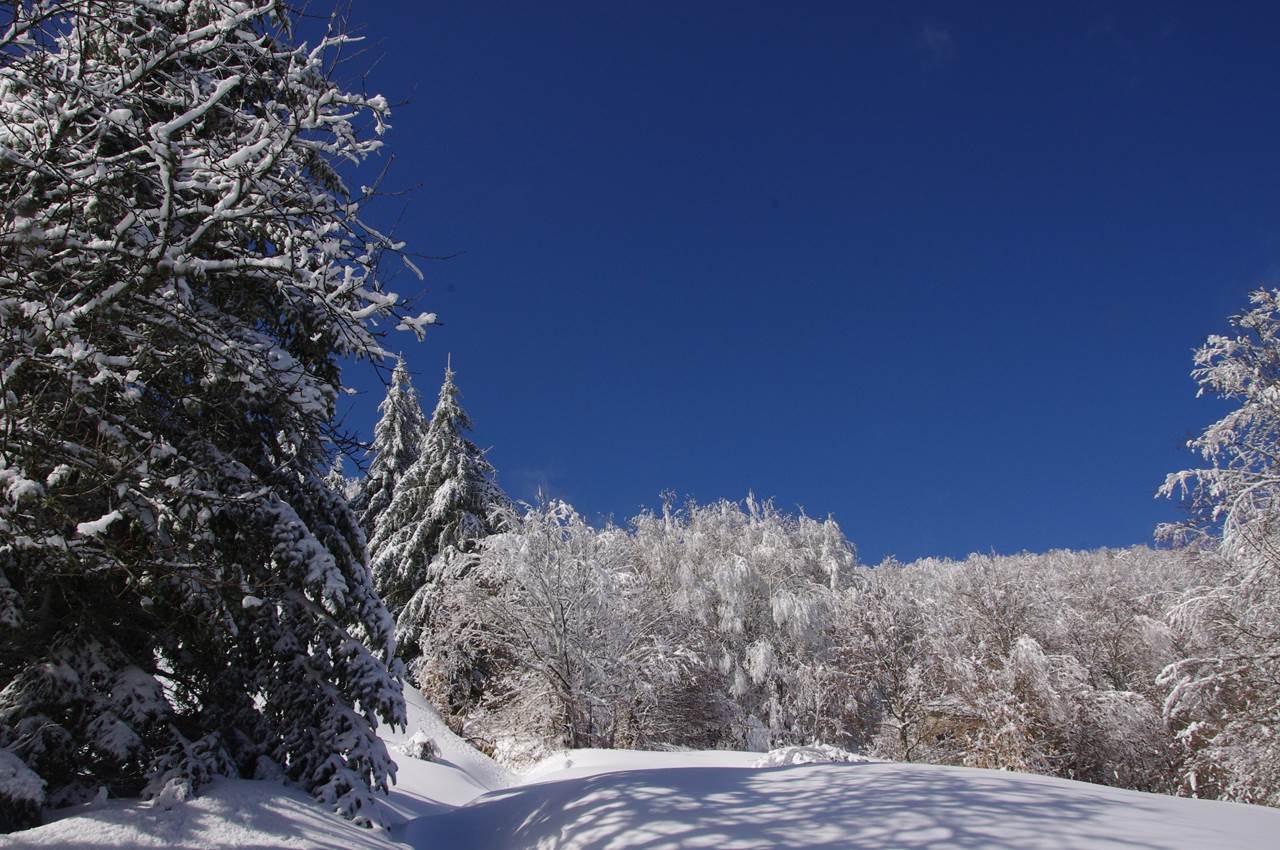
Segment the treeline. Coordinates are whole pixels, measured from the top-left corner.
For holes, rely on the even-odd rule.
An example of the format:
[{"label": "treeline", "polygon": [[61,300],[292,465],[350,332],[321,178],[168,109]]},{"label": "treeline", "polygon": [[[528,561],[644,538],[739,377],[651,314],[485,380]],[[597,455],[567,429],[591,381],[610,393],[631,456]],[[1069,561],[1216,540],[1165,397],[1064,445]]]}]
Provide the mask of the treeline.
[{"label": "treeline", "polygon": [[430,612],[416,632],[402,628],[400,640],[417,644],[421,654],[409,673],[448,713],[459,730],[517,764],[560,746],[766,748],[818,741],[894,759],[1022,770],[1155,791],[1178,790],[1185,749],[1161,713],[1168,690],[1159,677],[1187,642],[1167,618],[1185,590],[1198,582],[1198,563],[1182,553],[1143,548],[925,561],[862,566],[834,521],[781,514],[771,503],[666,504],[661,512],[640,514],[624,528],[594,529],[565,503],[551,501],[505,517],[506,532],[484,539],[476,553],[446,557],[430,590]]},{"label": "treeline", "polygon": [[1278,295],[1263,292],[1254,312],[1233,320],[1252,336],[1212,337],[1198,355],[1197,379],[1224,395],[1252,393],[1258,397],[1192,443],[1217,466],[1171,475],[1165,491],[1186,486],[1191,522],[1162,531],[1179,546],[916,561],[865,566],[834,521],[784,514],[768,501],[665,504],[620,526],[593,527],[561,500],[517,507],[497,486],[495,470],[464,433],[471,428],[450,369],[428,425],[403,367],[398,368],[377,429],[371,473],[356,500],[370,536],[374,583],[397,617],[397,650],[412,681],[435,699],[457,730],[516,766],[557,747],[692,747],[757,749],[819,741],[893,759],[1028,771],[1138,789],[1280,805],[1280,685],[1275,528],[1267,466],[1280,424],[1275,391],[1247,383],[1280,359]]}]

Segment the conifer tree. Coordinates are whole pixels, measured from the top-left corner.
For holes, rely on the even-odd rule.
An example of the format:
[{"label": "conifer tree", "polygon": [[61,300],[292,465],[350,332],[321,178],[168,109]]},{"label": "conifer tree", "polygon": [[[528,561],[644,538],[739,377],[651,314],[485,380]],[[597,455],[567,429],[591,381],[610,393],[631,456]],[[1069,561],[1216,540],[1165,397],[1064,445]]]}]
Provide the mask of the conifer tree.
[{"label": "conifer tree", "polygon": [[459,403],[459,393],[450,364],[418,455],[396,485],[388,505],[377,517],[369,545],[371,566],[376,587],[393,614],[401,611],[414,593],[429,581],[431,561],[449,548],[464,553],[472,549],[476,541],[493,532],[495,511],[507,505],[509,500],[495,481],[495,470],[481,451],[466,435],[472,428],[471,420]]},{"label": "conifer tree", "polygon": [[390,503],[398,482],[419,454],[426,425],[418,393],[414,387],[402,356],[398,357],[393,371],[391,384],[378,409],[381,416],[375,427],[373,441],[369,448],[372,459],[368,472],[352,505],[366,534],[373,535],[377,519]]},{"label": "conifer tree", "polygon": [[[361,224],[356,212],[364,193],[348,193],[333,163],[358,163],[377,150],[388,114],[385,99],[341,90],[327,77],[325,58],[350,39],[332,34],[309,47],[292,44],[284,5],[272,0],[27,0],[15,3],[0,43],[0,389],[0,769],[10,779],[0,794],[5,828],[28,826],[40,808],[75,803],[105,787],[115,796],[191,788],[218,774],[285,775],[346,816],[368,820],[371,788],[384,787],[395,771],[374,724],[405,721],[391,619],[376,593],[365,563],[363,536],[345,501],[325,487],[324,472],[340,378],[337,356],[383,356],[371,323],[397,309],[375,277],[380,255],[399,246]],[[399,315],[400,326],[418,331],[434,317]]]},{"label": "conifer tree", "polygon": [[342,453],[338,451],[335,455],[324,480],[327,487],[334,493],[349,501],[349,492],[353,482],[345,476],[345,466]]}]

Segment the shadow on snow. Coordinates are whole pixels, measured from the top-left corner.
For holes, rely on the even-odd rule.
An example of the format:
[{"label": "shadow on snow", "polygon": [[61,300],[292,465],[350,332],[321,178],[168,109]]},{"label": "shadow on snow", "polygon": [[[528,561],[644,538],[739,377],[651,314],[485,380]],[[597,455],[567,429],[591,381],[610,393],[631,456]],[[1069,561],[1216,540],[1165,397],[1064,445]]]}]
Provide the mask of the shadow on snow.
[{"label": "shadow on snow", "polygon": [[674,850],[678,848],[826,848],[830,850],[888,850],[892,848],[1035,850],[1042,848],[1181,848],[1212,837],[1204,820],[1186,812],[1198,803],[1027,775],[904,764],[792,766],[769,769],[695,767],[626,771],[526,785],[488,794],[466,807],[411,822],[393,831],[393,836],[423,850],[549,848],[628,850]]}]

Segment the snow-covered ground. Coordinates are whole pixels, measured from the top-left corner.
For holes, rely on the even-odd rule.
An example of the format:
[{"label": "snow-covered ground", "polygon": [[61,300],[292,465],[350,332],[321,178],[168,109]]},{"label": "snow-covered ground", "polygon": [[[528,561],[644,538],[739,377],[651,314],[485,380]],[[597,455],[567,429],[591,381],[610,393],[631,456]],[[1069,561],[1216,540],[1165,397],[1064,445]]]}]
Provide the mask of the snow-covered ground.
[{"label": "snow-covered ground", "polygon": [[[165,809],[149,804],[110,802],[90,807],[39,828],[0,838],[0,847],[322,848],[456,850],[675,850],[679,848],[825,848],[832,850],[981,850],[1118,850],[1266,850],[1280,847],[1280,810],[1226,803],[1180,799],[1015,773],[894,763],[786,764],[759,768],[760,753],[576,751],[550,756],[521,777],[514,776],[449,732],[433,709],[417,693],[411,693],[408,731],[385,737],[396,748],[421,729],[438,741],[441,757],[431,763],[399,755],[400,781],[385,805],[390,831],[361,829],[319,810],[302,794],[270,782],[221,781],[194,800]],[[773,760],[793,763],[813,754],[790,753]]]}]

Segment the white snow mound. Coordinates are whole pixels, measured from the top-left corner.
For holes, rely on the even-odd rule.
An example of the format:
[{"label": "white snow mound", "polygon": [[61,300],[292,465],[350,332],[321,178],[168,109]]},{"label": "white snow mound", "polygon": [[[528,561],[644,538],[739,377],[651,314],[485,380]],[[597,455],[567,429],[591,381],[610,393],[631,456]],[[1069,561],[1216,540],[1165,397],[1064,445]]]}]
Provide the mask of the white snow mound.
[{"label": "white snow mound", "polygon": [[771,750],[751,765],[758,768],[808,764],[845,763],[868,763],[875,760],[828,744],[790,746]]},{"label": "white snow mound", "polygon": [[399,751],[409,757],[425,761],[435,760],[440,754],[438,746],[433,739],[422,730],[418,730],[409,740],[398,746]]},{"label": "white snow mound", "polygon": [[94,850],[98,848],[182,848],[186,850],[224,850],[228,848],[298,849],[343,848],[350,850],[404,850],[389,840],[385,831],[360,828],[318,807],[306,794],[275,782],[251,780],[218,780],[181,805],[163,806],[131,801],[110,801],[94,804],[89,810],[37,828],[0,836],[0,848],[59,848],[63,850]]}]

